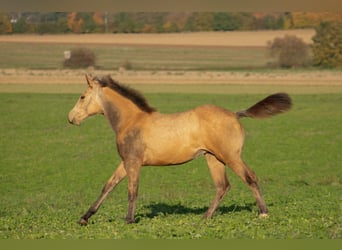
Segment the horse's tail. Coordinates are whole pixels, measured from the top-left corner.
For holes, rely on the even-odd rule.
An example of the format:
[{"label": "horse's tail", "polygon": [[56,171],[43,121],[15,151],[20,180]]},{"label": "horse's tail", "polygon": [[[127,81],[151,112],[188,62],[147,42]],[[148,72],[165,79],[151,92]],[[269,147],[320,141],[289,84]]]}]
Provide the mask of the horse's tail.
[{"label": "horse's tail", "polygon": [[275,93],[277,94],[273,94],[258,102],[249,108],[248,109],[236,112],[237,117],[240,118],[246,117],[255,118],[265,118],[273,116],[282,113],[286,112],[291,109],[292,103],[291,99],[288,94],[284,93]]}]

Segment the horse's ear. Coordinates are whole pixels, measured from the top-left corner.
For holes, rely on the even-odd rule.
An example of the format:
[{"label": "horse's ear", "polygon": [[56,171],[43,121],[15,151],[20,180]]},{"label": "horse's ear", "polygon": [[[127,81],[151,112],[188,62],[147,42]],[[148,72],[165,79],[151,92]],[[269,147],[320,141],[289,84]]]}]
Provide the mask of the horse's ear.
[{"label": "horse's ear", "polygon": [[90,74],[86,74],[85,76],[89,87],[92,88],[94,84],[92,75]]}]

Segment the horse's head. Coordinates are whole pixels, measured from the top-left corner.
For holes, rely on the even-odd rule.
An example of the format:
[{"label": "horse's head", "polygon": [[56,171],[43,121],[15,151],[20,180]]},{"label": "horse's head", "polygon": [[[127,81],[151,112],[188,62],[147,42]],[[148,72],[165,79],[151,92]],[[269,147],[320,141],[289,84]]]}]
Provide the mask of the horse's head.
[{"label": "horse's head", "polygon": [[86,75],[86,78],[88,85],[87,89],[84,91],[78,100],[73,109],[69,112],[68,119],[71,124],[80,125],[80,123],[88,117],[97,114],[103,114],[103,110],[99,95],[100,89],[101,87],[97,80],[90,75]]}]

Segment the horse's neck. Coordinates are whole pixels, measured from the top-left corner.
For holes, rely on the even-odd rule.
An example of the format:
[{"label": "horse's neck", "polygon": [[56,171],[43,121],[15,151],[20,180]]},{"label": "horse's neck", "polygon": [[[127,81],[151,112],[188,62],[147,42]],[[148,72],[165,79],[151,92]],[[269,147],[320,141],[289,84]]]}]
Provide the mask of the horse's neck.
[{"label": "horse's neck", "polygon": [[114,131],[118,133],[121,128],[126,128],[133,121],[144,112],[140,110],[133,102],[114,91],[106,88],[103,92],[104,95],[103,102],[104,113],[111,125]]}]

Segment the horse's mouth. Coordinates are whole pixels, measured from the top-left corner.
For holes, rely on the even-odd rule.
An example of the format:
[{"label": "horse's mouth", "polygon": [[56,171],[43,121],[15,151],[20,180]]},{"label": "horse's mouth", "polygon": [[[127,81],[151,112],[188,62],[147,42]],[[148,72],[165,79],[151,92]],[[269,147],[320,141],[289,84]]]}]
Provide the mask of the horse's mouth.
[{"label": "horse's mouth", "polygon": [[76,125],[79,126],[80,124],[80,122],[75,120],[76,119],[72,119],[68,118],[68,122],[72,125]]}]

